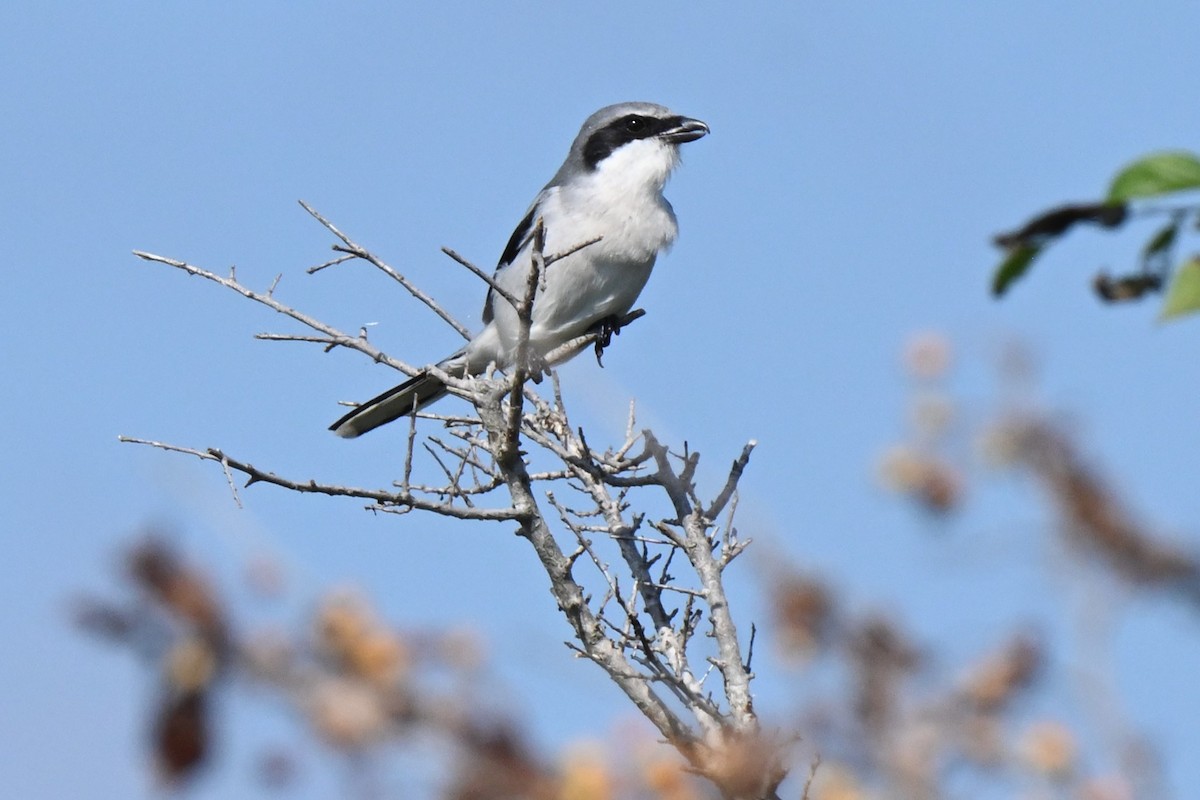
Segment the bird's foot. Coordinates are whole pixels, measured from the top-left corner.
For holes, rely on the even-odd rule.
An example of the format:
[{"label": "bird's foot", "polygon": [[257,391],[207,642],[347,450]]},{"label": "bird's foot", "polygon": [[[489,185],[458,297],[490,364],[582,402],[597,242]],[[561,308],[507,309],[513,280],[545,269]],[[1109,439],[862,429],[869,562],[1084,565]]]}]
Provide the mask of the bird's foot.
[{"label": "bird's foot", "polygon": [[602,359],[603,351],[611,344],[612,336],[619,335],[622,325],[617,315],[608,315],[593,325],[589,332],[596,334],[594,349],[598,365],[603,367]]},{"label": "bird's foot", "polygon": [[550,372],[550,366],[542,355],[531,348],[525,360],[525,373],[528,379],[537,384],[541,383],[544,376]]}]

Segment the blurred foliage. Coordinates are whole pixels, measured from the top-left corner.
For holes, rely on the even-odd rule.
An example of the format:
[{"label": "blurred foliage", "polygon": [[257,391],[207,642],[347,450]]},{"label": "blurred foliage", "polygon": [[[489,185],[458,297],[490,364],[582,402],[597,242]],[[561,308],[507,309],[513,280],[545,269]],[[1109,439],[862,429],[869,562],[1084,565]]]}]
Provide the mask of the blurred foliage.
[{"label": "blurred foliage", "polygon": [[1006,293],[1017,280],[1021,279],[1049,246],[1077,226],[1086,223],[1113,230],[1139,218],[1166,217],[1167,221],[1145,242],[1138,267],[1131,272],[1112,277],[1102,270],[1093,280],[1093,288],[1099,298],[1108,303],[1134,301],[1169,287],[1161,318],[1168,319],[1200,309],[1200,280],[1196,276],[1196,256],[1174,269],[1174,252],[1182,230],[1200,228],[1200,205],[1163,207],[1140,202],[1148,199],[1200,190],[1200,158],[1189,152],[1170,151],[1151,154],[1137,160],[1120,170],[1111,182],[1108,193],[1102,201],[1063,205],[1037,214],[1018,229],[996,235],[993,242],[1006,253],[993,275],[992,293],[998,297]]},{"label": "blurred foliage", "polygon": [[[292,630],[256,630],[246,608],[177,551],[163,532],[151,532],[130,548],[115,596],[81,600],[77,619],[84,629],[143,658],[157,697],[147,722],[147,740],[163,787],[175,791],[196,785],[213,756],[230,703],[243,696],[232,685],[254,686],[273,699],[336,759],[348,760],[357,774],[384,767],[401,747],[425,753],[419,796],[461,800],[716,800],[718,794],[632,712],[598,740],[561,743],[547,753],[531,744],[530,721],[495,700],[501,694],[480,635],[467,629],[405,630],[382,619],[367,599],[352,591],[329,592]],[[770,668],[793,672],[798,701],[772,696],[772,707],[756,709],[773,729],[772,740],[729,740],[710,767],[735,797],[756,797],[784,741],[793,774],[779,796],[822,800],[928,799],[970,796],[1121,800],[1163,796],[1161,767],[1152,745],[1113,709],[1121,707],[1105,658],[1075,651],[1062,626],[1015,619],[1009,630],[996,630],[987,649],[963,661],[913,637],[893,612],[860,611],[838,583],[771,553],[758,564],[767,618],[751,636],[776,656]],[[951,391],[955,356],[949,340],[935,332],[912,336],[901,357],[912,388],[905,435],[881,454],[877,470],[884,486],[940,519],[961,510],[997,468],[1022,475],[1040,489],[1057,522],[1046,529],[1069,561],[1064,580],[1106,579],[1100,586],[1200,604],[1200,557],[1141,522],[1083,453],[1072,432],[1029,399],[1031,361],[1018,347],[1003,352],[1000,365],[1002,407],[981,416]],[[258,758],[264,792],[300,790],[305,758],[275,746]],[[1074,699],[1086,706],[1069,719],[1046,714],[1038,701],[1077,682],[1072,662],[1101,677]],[[262,560],[245,574],[258,594],[276,596],[288,590],[282,570]],[[1095,631],[1101,604],[1063,610],[1047,595],[1045,615],[1090,615],[1072,624]],[[833,691],[804,691],[810,677],[826,672],[839,676]],[[388,797],[377,780],[345,790],[348,797]]]},{"label": "blurred foliage", "polygon": [[[689,800],[705,796],[701,780],[688,772],[679,757],[639,729],[644,738],[633,769],[614,771],[601,748],[572,744],[548,761],[534,754],[518,720],[506,719],[484,687],[494,685],[482,644],[473,631],[400,631],[381,621],[365,597],[343,590],[323,597],[297,631],[264,630],[234,633],[249,624],[230,625],[219,591],[169,544],[169,535],[153,530],[127,551],[120,599],[87,597],[78,603],[77,623],[88,632],[127,648],[148,662],[157,693],[146,736],[162,789],[179,790],[193,784],[213,757],[215,732],[223,729],[211,717],[232,700],[231,684],[241,683],[267,691],[296,715],[333,756],[349,759],[361,770],[372,761],[363,756],[431,740],[437,743],[440,796],[449,800],[516,798],[576,800],[620,796]],[[272,791],[292,789],[304,771],[285,749],[261,753],[261,785]],[[752,756],[769,751],[744,745],[732,749],[726,770],[751,773],[760,765]],[[261,562],[248,577],[258,587],[279,588],[279,571]]]},{"label": "blurred foliage", "polygon": [[1140,198],[1154,197],[1180,191],[1193,190],[1200,187],[1200,160],[1192,153],[1179,151],[1152,154],[1139,159],[1122,169],[1113,179],[1106,201],[1110,203],[1121,203]]},{"label": "blurred foliage", "polygon": [[1200,309],[1200,256],[1195,256],[1186,262],[1177,270],[1165,300],[1161,315],[1164,320]]},{"label": "blurred foliage", "polygon": [[[1067,543],[1089,558],[1096,558],[1120,578],[1136,585],[1167,589],[1185,601],[1200,604],[1200,555],[1158,534],[1136,518],[1121,497],[1080,453],[1080,448],[1070,430],[1049,413],[1024,400],[1020,384],[1030,379],[1027,357],[1015,348],[1005,356],[1005,380],[1014,384],[1001,392],[1012,399],[971,431],[953,423],[963,416],[959,404],[944,387],[951,362],[949,342],[937,334],[921,334],[910,341],[905,359],[908,371],[914,379],[907,440],[885,449],[877,470],[885,487],[910,497],[923,509],[940,515],[956,510],[965,500],[970,484],[982,482],[998,468],[1018,471],[1039,486],[1055,511]],[[974,459],[964,458],[962,453],[973,453]]]}]

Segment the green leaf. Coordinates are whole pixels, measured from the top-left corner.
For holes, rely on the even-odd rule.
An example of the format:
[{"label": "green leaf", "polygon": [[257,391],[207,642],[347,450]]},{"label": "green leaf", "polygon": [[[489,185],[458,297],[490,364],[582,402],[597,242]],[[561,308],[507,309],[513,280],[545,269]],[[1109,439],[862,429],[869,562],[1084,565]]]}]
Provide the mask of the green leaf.
[{"label": "green leaf", "polygon": [[1177,269],[1168,291],[1160,316],[1160,320],[1167,320],[1189,313],[1200,311],[1200,255],[1190,259]]},{"label": "green leaf", "polygon": [[1200,188],[1200,158],[1187,151],[1173,151],[1153,154],[1142,158],[1126,166],[1114,178],[1109,190],[1108,201],[1117,203],[1136,198],[1150,197],[1178,191]]},{"label": "green leaf", "polygon": [[1143,248],[1143,260],[1147,259],[1167,251],[1171,248],[1176,240],[1181,220],[1177,217],[1171,222],[1162,227],[1146,244]]},{"label": "green leaf", "polygon": [[1010,285],[1026,273],[1035,257],[1040,253],[1042,246],[1031,244],[1022,244],[1012,249],[997,269],[993,279],[992,292],[994,296],[999,297],[1007,291]]}]

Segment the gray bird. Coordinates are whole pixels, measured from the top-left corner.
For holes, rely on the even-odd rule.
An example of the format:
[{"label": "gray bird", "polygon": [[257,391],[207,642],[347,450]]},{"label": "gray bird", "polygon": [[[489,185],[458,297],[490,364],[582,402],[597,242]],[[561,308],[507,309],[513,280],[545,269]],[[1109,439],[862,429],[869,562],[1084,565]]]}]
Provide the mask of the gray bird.
[{"label": "gray bird", "polygon": [[[532,231],[538,217],[544,221],[546,255],[561,253],[592,239],[600,240],[551,264],[534,299],[529,339],[532,353],[541,358],[564,342],[618,319],[629,312],[647,281],[658,254],[673,244],[678,232],[674,211],[663,195],[664,186],[679,161],[678,145],[704,137],[710,130],[704,122],[675,114],[661,105],[631,101],[602,108],[586,119],[562,166],[535,199],[510,238],[494,274],[494,282],[514,298],[524,298],[532,264],[531,253]],[[485,326],[464,348],[437,364],[438,369],[453,375],[480,375],[492,365],[503,370],[515,362],[519,327],[517,310],[502,296],[489,289],[482,314]],[[445,384],[427,370],[345,414],[329,428],[341,437],[352,438],[429,405],[448,393]]]}]

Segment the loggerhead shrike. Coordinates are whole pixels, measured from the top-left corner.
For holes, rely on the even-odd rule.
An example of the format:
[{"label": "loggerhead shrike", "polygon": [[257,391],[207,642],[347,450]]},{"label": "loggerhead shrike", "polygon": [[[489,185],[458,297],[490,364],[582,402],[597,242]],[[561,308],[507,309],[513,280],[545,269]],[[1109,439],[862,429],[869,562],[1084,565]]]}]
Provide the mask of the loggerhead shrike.
[{"label": "loggerhead shrike", "polygon": [[[511,236],[494,273],[494,282],[514,298],[524,298],[532,265],[531,250],[533,228],[538,217],[544,221],[546,255],[562,253],[591,240],[599,241],[550,264],[534,299],[529,339],[530,350],[539,358],[573,338],[611,322],[629,312],[648,279],[658,254],[670,246],[678,234],[674,210],[661,192],[679,158],[678,145],[704,137],[710,130],[704,122],[678,115],[657,104],[630,102],[604,107],[586,119],[562,166],[537,196]],[[443,372],[458,375],[480,375],[492,365],[502,369],[514,364],[519,333],[518,313],[511,303],[489,289],[481,318],[486,326],[464,348],[436,365]],[[427,370],[347,413],[329,428],[342,437],[353,438],[437,401],[448,392],[443,382]]]}]

